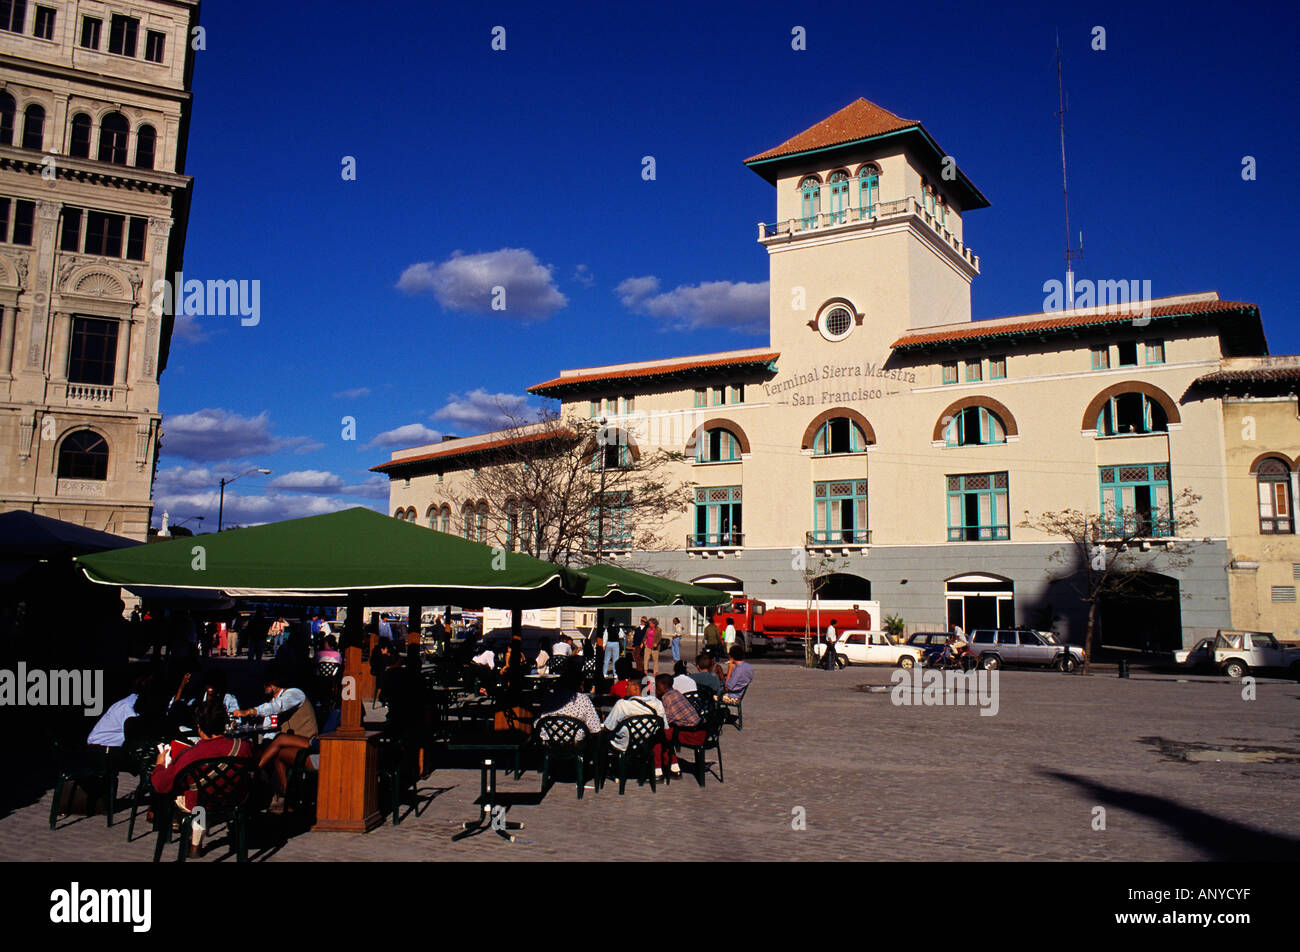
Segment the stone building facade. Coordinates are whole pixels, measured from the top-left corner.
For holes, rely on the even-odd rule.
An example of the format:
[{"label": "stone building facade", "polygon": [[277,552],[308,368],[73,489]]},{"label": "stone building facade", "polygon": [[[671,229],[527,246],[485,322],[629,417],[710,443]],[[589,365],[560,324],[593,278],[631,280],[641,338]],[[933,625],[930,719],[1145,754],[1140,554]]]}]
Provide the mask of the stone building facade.
[{"label": "stone building facade", "polygon": [[193,182],[185,173],[198,0],[31,2],[12,0],[0,7],[0,327],[0,510],[24,509],[139,539],[147,535],[160,428],[159,377],[167,363],[173,318],[157,305],[156,283],[180,271]]}]

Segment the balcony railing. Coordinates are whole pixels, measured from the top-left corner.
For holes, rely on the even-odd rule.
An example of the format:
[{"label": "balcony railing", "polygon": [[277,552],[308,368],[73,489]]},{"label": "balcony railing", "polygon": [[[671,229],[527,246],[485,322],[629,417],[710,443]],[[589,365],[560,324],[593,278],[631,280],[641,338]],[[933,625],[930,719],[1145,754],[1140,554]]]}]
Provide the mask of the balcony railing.
[{"label": "balcony railing", "polygon": [[743,546],[744,533],[738,532],[722,532],[720,533],[696,533],[688,534],[686,545],[688,549],[738,548]]},{"label": "balcony railing", "polygon": [[871,530],[857,529],[851,530],[840,529],[836,530],[818,530],[806,532],[806,546],[833,546],[850,545],[863,546],[871,544]]},{"label": "balcony railing", "polygon": [[1102,520],[1097,526],[1102,541],[1113,541],[1123,539],[1139,540],[1144,539],[1170,538],[1176,535],[1176,519],[1138,515]]},{"label": "balcony railing", "polygon": [[68,383],[66,390],[66,399],[80,402],[107,403],[112,401],[113,395],[113,386],[108,386],[73,383]]},{"label": "balcony railing", "polygon": [[849,226],[857,226],[864,222],[883,222],[900,219],[913,215],[925,222],[944,243],[949,245],[956,253],[978,270],[979,260],[940,220],[921,205],[914,197],[887,202],[880,202],[866,208],[859,207],[798,217],[779,222],[758,224],[758,240],[762,242],[767,239]]}]

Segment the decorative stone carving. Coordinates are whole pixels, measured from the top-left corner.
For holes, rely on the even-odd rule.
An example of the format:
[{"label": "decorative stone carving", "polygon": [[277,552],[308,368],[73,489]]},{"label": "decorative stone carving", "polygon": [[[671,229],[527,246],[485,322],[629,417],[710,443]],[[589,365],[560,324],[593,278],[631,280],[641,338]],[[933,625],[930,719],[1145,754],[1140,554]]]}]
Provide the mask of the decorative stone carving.
[{"label": "decorative stone carving", "polygon": [[101,497],[105,495],[106,481],[92,480],[57,479],[56,494],[62,496]]},{"label": "decorative stone carving", "polygon": [[73,261],[66,261],[61,265],[56,282],[56,287],[66,290],[67,281],[78,265]]},{"label": "decorative stone carving", "polygon": [[35,414],[26,416],[19,421],[19,458],[24,459],[30,458],[31,447],[36,425],[35,420]]},{"label": "decorative stone carving", "polygon": [[112,275],[102,272],[91,272],[81,277],[77,282],[75,289],[76,293],[100,297],[108,296],[115,297],[124,297],[125,289],[120,281]]}]

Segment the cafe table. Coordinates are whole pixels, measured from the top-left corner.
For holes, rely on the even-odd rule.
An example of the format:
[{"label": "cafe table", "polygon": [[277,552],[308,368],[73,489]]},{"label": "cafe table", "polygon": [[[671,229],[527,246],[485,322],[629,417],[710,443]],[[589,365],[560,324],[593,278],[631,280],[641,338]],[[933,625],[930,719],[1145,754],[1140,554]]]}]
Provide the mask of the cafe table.
[{"label": "cafe table", "polygon": [[453,840],[468,838],[490,829],[509,842],[516,841],[512,831],[524,829],[521,822],[504,820],[505,807],[496,802],[496,787],[497,757],[505,758],[513,756],[516,780],[521,774],[520,759],[522,750],[529,740],[530,735],[515,731],[474,730],[456,732],[448,744],[448,751],[471,752],[485,755],[481,765],[480,815],[474,820],[462,822],[462,832],[453,836]]}]

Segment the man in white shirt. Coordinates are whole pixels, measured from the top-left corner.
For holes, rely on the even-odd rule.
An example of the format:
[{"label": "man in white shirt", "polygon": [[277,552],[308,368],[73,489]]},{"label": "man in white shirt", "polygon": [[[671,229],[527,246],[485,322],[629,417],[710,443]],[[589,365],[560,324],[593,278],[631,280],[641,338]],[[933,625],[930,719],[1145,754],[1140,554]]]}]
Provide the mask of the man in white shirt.
[{"label": "man in white shirt", "polygon": [[90,746],[121,748],[124,744],[124,728],[127,720],[136,716],[135,705],[138,698],[137,692],[111,705],[97,721],[86,739]]},{"label": "man in white shirt", "polygon": [[556,656],[571,656],[573,652],[573,645],[570,637],[566,635],[562,635],[558,641],[552,646],[552,653]]},{"label": "man in white shirt", "polygon": [[837,633],[833,622],[827,625],[825,637],[825,651],[823,659],[824,666],[826,670],[835,670],[838,662],[836,647]]},{"label": "man in white shirt", "polygon": [[728,654],[731,647],[735,644],[737,635],[734,623],[734,619],[728,617],[724,635],[724,643]]},{"label": "man in white shirt", "polygon": [[[617,701],[604,722],[605,731],[618,731],[611,739],[612,746],[619,751],[624,751],[628,748],[629,738],[627,727],[619,727],[624,720],[634,716],[652,714],[659,716],[666,731],[668,725],[667,716],[662,704],[651,690],[644,690],[653,680],[647,677],[638,682],[630,679],[628,683],[628,696]],[[661,776],[661,770],[656,773]]]},{"label": "man in white shirt", "polygon": [[673,690],[677,691],[683,694],[698,691],[698,683],[686,673],[686,666],[685,662],[679,660],[674,665]]},{"label": "man in white shirt", "polygon": [[491,648],[485,648],[479,654],[474,656],[472,660],[475,664],[495,670],[495,654]]}]

